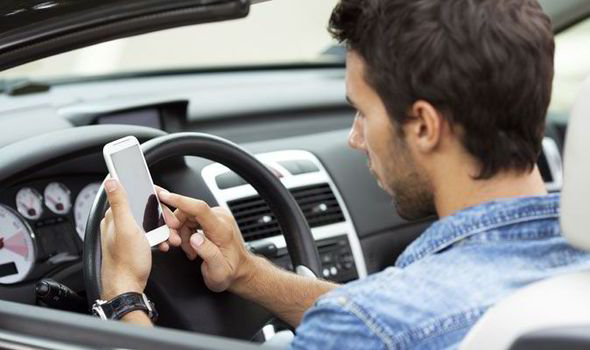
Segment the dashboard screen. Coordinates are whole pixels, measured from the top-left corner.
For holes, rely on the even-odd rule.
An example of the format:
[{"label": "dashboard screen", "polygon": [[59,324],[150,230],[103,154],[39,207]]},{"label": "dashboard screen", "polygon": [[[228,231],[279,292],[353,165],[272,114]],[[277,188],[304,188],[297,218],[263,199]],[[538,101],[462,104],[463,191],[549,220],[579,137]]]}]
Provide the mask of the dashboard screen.
[{"label": "dashboard screen", "polygon": [[18,273],[18,271],[15,263],[13,262],[8,262],[10,263],[1,264],[0,267],[0,278],[3,277],[10,276]]},{"label": "dashboard screen", "polygon": [[147,109],[137,110],[102,116],[97,119],[97,124],[117,124],[134,125],[162,129],[162,125],[159,111],[156,107]]}]

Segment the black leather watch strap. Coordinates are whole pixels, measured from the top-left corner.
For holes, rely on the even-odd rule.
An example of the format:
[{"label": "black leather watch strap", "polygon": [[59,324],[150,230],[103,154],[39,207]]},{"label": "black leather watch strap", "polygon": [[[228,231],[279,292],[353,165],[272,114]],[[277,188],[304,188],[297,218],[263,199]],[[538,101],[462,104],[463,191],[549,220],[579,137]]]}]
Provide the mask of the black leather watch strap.
[{"label": "black leather watch strap", "polygon": [[129,313],[138,310],[144,311],[152,321],[156,321],[157,315],[154,304],[149,301],[145,295],[140,293],[131,292],[120,295],[106,302],[99,300],[92,308],[94,313],[102,318],[114,320],[119,320]]}]

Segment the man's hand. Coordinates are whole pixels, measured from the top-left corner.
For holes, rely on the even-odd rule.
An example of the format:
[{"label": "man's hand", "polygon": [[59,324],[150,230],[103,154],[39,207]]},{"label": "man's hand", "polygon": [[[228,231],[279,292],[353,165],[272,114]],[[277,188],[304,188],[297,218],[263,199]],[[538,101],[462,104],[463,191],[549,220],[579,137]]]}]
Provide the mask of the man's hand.
[{"label": "man's hand", "polygon": [[151,270],[152,257],[149,243],[144,233],[136,222],[129,207],[125,191],[118,181],[109,178],[105,183],[105,187],[111,208],[107,212],[101,224],[102,265],[101,272],[102,289],[100,298],[108,300],[127,292],[134,292],[143,293]]},{"label": "man's hand", "polygon": [[158,188],[158,195],[161,202],[177,208],[173,215],[166,215],[165,219],[171,230],[168,242],[162,243],[159,248],[164,252],[171,246],[181,246],[188,258],[192,260],[199,256],[203,259],[201,269],[205,282],[209,289],[217,292],[227,290],[257,303],[270,310],[283,320],[294,326],[298,325],[304,313],[315,301],[319,296],[336,287],[333,283],[300,276],[280,269],[262,257],[257,257],[247,250],[237,224],[230,212],[221,208],[210,208],[205,202],[171,193]]},{"label": "man's hand", "polygon": [[241,282],[247,278],[252,266],[253,255],[246,249],[238,226],[230,212],[222,208],[211,208],[203,201],[171,193],[158,188],[158,196],[162,202],[176,208],[174,215],[166,215],[166,221],[171,230],[168,242],[162,243],[159,248],[164,251],[168,251],[169,245],[181,246],[189,259],[193,260],[199,255],[203,260],[201,269],[204,280],[208,288],[216,292],[227,290],[232,290]]}]

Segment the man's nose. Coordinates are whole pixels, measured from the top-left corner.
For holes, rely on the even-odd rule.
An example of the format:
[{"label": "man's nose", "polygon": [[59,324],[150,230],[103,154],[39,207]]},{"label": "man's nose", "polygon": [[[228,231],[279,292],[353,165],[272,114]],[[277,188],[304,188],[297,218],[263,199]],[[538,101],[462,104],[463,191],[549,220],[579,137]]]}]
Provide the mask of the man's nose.
[{"label": "man's nose", "polygon": [[364,141],[362,129],[362,122],[357,114],[354,119],[353,124],[349,133],[348,140],[349,147],[359,150],[364,150]]}]

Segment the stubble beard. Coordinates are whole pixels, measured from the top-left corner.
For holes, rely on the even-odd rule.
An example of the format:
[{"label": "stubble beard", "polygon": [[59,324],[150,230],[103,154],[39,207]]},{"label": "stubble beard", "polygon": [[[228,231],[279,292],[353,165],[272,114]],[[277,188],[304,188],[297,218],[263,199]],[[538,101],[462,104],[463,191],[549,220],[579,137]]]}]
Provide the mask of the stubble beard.
[{"label": "stubble beard", "polygon": [[390,173],[387,186],[399,216],[406,220],[416,220],[425,218],[436,214],[436,210],[434,202],[434,197],[431,183],[425,171],[420,169],[404,145],[399,149],[398,157],[390,163],[388,175]]}]

